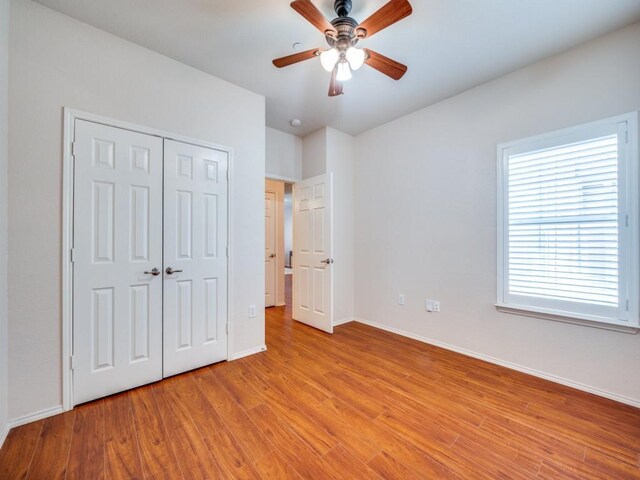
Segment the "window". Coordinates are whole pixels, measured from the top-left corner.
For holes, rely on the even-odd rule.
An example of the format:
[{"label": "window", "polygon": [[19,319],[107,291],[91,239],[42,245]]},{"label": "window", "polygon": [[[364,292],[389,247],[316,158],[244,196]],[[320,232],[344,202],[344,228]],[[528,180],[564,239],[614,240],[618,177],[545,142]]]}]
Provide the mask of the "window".
[{"label": "window", "polygon": [[499,192],[498,209],[498,308],[529,314],[634,328],[638,328],[638,173],[637,114],[634,113],[532,138],[504,144],[498,147]]}]

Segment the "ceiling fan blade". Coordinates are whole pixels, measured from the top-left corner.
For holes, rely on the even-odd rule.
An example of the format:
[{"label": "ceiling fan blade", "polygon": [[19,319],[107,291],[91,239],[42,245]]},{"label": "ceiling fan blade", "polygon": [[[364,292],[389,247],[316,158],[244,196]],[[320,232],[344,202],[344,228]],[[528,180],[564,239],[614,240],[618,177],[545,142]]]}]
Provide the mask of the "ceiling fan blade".
[{"label": "ceiling fan blade", "polygon": [[359,24],[356,30],[359,37],[364,38],[369,37],[408,16],[412,13],[412,8],[407,0],[391,0],[365,20]]},{"label": "ceiling fan blade", "polygon": [[276,67],[281,68],[287,66],[306,60],[313,58],[319,55],[320,49],[316,48],[279,58],[273,60],[273,63]]},{"label": "ceiling fan blade", "polygon": [[343,84],[336,79],[337,75],[337,67],[333,70],[332,74],[329,89],[328,95],[331,97],[338,96],[343,94]]},{"label": "ceiling fan blade", "polygon": [[404,65],[376,52],[365,48],[365,51],[367,55],[366,64],[372,67],[395,80],[399,80],[406,72],[408,68]]},{"label": "ceiling fan blade", "polygon": [[295,0],[290,4],[292,8],[324,34],[328,31],[337,34],[336,30],[328,20],[315,6],[310,0]]}]

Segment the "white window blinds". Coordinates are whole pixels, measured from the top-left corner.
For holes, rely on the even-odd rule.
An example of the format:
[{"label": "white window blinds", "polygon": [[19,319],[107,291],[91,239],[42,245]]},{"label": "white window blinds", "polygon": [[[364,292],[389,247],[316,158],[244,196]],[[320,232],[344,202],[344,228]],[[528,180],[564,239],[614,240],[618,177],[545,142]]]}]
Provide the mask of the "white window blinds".
[{"label": "white window blinds", "polygon": [[617,307],[619,298],[618,283],[618,139],[616,134],[568,145],[563,145],[537,152],[510,155],[508,159],[508,223],[509,239],[508,263],[509,293],[529,296],[578,301]]},{"label": "white window blinds", "polygon": [[506,144],[499,145],[498,266],[498,306],[521,311],[635,328],[639,326],[639,306],[638,177],[637,114],[634,113]]}]

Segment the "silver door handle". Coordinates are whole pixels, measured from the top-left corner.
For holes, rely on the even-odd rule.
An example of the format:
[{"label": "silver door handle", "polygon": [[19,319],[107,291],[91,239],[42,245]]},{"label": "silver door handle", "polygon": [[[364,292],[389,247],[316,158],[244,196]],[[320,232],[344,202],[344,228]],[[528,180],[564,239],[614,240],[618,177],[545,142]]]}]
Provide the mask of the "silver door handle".
[{"label": "silver door handle", "polygon": [[334,262],[334,260],[330,258],[325,259],[327,260],[322,260],[321,263],[327,264],[327,265],[335,263]]},{"label": "silver door handle", "polygon": [[175,270],[171,267],[167,267],[166,270],[165,270],[168,275],[172,275],[174,273],[179,273],[183,271],[182,269],[175,269]]},{"label": "silver door handle", "polygon": [[144,274],[156,276],[158,276],[161,272],[158,268],[154,267],[151,271],[144,271]]},{"label": "silver door handle", "polygon": [[276,256],[276,254],[275,253],[271,253],[269,256],[269,258],[275,258]]}]

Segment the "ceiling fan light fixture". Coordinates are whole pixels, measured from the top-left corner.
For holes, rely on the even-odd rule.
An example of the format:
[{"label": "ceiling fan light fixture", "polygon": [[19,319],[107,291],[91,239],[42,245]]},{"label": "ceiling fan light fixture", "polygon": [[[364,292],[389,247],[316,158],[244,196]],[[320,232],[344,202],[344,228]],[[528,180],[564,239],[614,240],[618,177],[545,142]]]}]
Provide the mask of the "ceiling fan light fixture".
[{"label": "ceiling fan light fixture", "polygon": [[[332,74],[328,94],[332,98],[343,94],[343,82],[352,78],[352,72],[361,68],[364,63],[395,80],[400,80],[407,71],[407,66],[367,48],[356,48],[360,41],[367,39],[408,16],[413,12],[409,0],[386,0],[385,4],[360,23],[350,16],[353,0],[334,0],[334,10],[338,18],[329,21],[314,4],[314,0],[293,0],[290,5],[299,14],[324,35],[329,48],[324,51],[320,48],[306,50],[272,60],[274,67],[281,68],[319,57],[323,68]],[[294,43],[294,50],[299,46]]]},{"label": "ceiling fan light fixture", "polygon": [[337,71],[336,80],[341,82],[349,80],[352,78],[351,70],[350,69],[348,61],[344,61],[339,63],[337,67]]},{"label": "ceiling fan light fixture", "polygon": [[320,59],[322,67],[328,72],[332,72],[338,60],[339,60],[340,54],[337,49],[333,48],[323,51],[320,55]]},{"label": "ceiling fan light fixture", "polygon": [[350,47],[346,52],[346,58],[352,70],[357,70],[363,65],[366,58],[366,55],[364,50],[353,47]]}]

